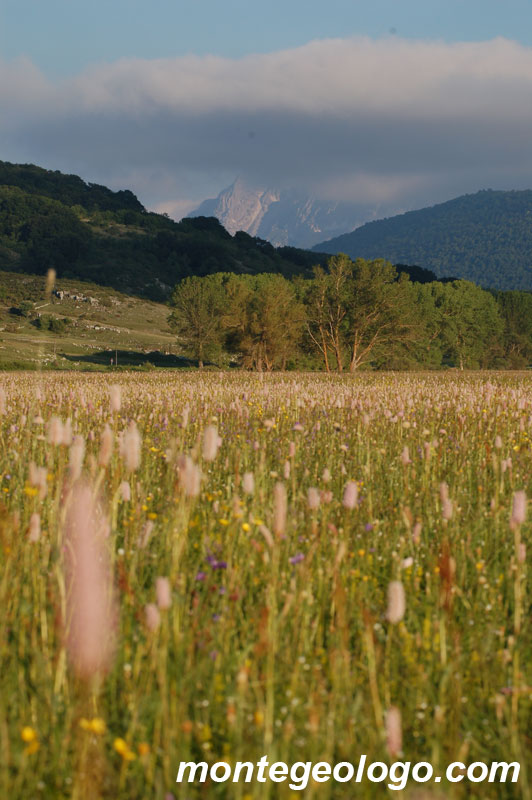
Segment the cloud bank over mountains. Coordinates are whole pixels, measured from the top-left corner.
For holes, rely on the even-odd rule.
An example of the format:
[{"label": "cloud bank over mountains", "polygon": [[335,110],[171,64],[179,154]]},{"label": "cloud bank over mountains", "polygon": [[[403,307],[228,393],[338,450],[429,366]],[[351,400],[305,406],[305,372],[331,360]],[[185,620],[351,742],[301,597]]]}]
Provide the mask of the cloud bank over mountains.
[{"label": "cloud bank over mountains", "polygon": [[282,188],[293,187],[328,200],[365,202],[402,211],[484,188],[532,188],[532,49],[502,38],[478,43],[404,40],[393,36],[377,40],[362,38],[319,40],[295,49],[234,59],[192,56],[157,60],[127,60],[95,65],[74,78],[51,82],[26,59],[0,64],[0,159],[31,162],[69,172],[118,188],[133,188],[146,205],[179,217],[241,176],[250,184]]}]

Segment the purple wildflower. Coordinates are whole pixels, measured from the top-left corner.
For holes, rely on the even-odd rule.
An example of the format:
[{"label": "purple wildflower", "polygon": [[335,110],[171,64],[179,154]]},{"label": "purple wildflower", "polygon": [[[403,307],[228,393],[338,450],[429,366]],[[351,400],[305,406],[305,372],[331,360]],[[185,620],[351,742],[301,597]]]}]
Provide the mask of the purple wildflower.
[{"label": "purple wildflower", "polygon": [[293,565],[300,563],[303,559],[304,561],[304,555],[303,553],[299,553],[289,559],[289,562]]}]

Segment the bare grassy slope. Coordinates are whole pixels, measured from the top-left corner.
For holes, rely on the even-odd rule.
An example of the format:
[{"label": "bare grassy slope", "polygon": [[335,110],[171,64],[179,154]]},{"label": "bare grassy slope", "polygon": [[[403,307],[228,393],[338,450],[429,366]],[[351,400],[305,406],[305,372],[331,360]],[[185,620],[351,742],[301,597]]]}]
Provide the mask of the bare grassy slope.
[{"label": "bare grassy slope", "polygon": [[[0,369],[18,367],[34,368],[40,365],[61,369],[110,367],[110,360],[118,355],[118,366],[140,365],[146,362],[176,364],[182,363],[175,357],[176,350],[175,339],[167,324],[168,308],[164,304],[129,296],[109,288],[74,280],[60,279],[55,287],[61,296],[54,295],[51,302],[45,302],[44,277],[2,272],[0,276]],[[40,327],[39,316],[57,320],[66,320],[64,332],[58,333]]]}]

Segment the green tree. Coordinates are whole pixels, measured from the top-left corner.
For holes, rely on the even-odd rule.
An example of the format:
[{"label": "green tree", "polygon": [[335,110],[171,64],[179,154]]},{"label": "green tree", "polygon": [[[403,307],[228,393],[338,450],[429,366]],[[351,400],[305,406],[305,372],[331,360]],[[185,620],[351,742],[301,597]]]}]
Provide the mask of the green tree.
[{"label": "green tree", "polygon": [[340,373],[346,366],[353,372],[372,361],[380,361],[383,366],[387,358],[394,348],[413,346],[420,337],[424,322],[415,311],[415,298],[412,285],[404,273],[398,278],[396,269],[389,263],[381,259],[369,262],[358,258],[355,263],[344,253],[328,259],[326,271],[317,267],[305,296],[307,307],[307,333],[310,340],[323,357],[326,370],[330,370],[332,360]]},{"label": "green tree", "polygon": [[405,272],[398,278],[397,271],[393,265],[381,259],[370,261],[358,258],[353,266],[350,288],[350,294],[346,324],[346,337],[349,348],[349,370],[353,372],[378,357],[388,357],[398,345],[413,346],[418,342],[423,332],[423,322],[415,308],[412,286]]},{"label": "green tree", "polygon": [[439,336],[444,358],[461,369],[490,366],[495,348],[503,333],[503,322],[495,299],[490,293],[468,281],[457,280],[452,282],[427,284],[424,288],[431,293],[438,313]]},{"label": "green tree", "polygon": [[501,344],[503,366],[517,368],[528,366],[532,360],[532,294],[518,291],[496,292],[495,296],[504,324],[504,332]]},{"label": "green tree", "polygon": [[338,371],[342,373],[344,365],[345,329],[350,297],[353,263],[347,255],[341,253],[328,259],[327,270],[315,266],[313,273],[313,280],[309,283],[305,298],[307,313],[306,329],[308,337],[323,357],[326,370],[330,372],[330,363],[333,358]]},{"label": "green tree", "polygon": [[285,369],[289,360],[295,358],[301,338],[305,317],[305,307],[298,301],[294,287],[288,280],[279,275],[271,274],[262,274],[255,276],[232,276],[227,283],[226,290],[228,305],[228,312],[225,319],[225,326],[231,329],[229,342],[232,349],[241,354],[244,366],[262,371],[264,369],[270,371],[275,368]]},{"label": "green tree", "polygon": [[176,332],[179,342],[185,353],[198,361],[198,367],[202,369],[206,359],[217,359],[222,351],[225,333],[223,324],[224,304],[224,295],[221,274],[202,278],[194,277],[186,278],[177,285],[172,297],[173,310],[168,319],[171,328]]}]

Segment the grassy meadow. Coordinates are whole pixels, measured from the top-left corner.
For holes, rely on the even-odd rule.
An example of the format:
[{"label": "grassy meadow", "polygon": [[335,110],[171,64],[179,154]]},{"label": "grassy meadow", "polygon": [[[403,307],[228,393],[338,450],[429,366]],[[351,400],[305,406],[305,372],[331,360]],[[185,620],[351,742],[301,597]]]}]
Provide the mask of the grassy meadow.
[{"label": "grassy meadow", "polygon": [[[521,761],[519,784],[408,784],[404,797],[532,797],[532,628],[530,590],[530,521],[525,518],[525,497],[532,491],[532,377],[524,373],[366,374],[347,376],[307,374],[187,373],[54,374],[21,372],[0,376],[0,679],[0,793],[3,798],[253,799],[379,797],[398,794],[380,785],[311,784],[303,793],[275,783],[175,785],[179,761],[257,760],[356,762],[363,752],[370,761],[430,761],[441,775],[451,761]],[[401,727],[390,735],[390,708]]]}]

